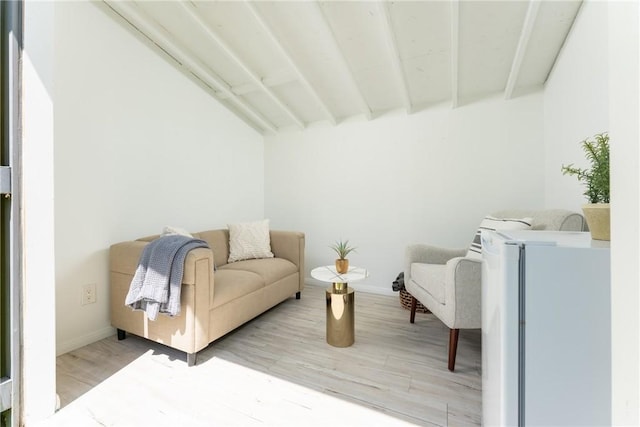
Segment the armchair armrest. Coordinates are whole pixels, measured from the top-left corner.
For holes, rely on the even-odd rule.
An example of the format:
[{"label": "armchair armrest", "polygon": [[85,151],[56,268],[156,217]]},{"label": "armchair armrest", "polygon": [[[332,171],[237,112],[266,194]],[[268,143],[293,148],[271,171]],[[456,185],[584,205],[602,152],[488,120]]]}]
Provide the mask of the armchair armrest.
[{"label": "armchair armrest", "polygon": [[467,249],[452,249],[420,244],[408,245],[405,251],[404,279],[406,283],[410,279],[411,265],[413,263],[438,264],[446,264],[451,258],[462,257],[466,254]]},{"label": "armchair armrest", "polygon": [[446,301],[452,301],[455,312],[453,316],[453,324],[452,328],[481,328],[481,284],[482,260],[463,257],[457,257],[448,261],[446,265],[446,279],[445,281],[448,285],[445,290],[446,295],[445,297]]}]

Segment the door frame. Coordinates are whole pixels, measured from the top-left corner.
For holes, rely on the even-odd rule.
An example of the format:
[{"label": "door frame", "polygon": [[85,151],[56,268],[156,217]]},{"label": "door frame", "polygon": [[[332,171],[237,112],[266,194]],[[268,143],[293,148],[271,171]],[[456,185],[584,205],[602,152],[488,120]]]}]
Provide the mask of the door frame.
[{"label": "door frame", "polygon": [[2,178],[0,186],[0,279],[3,285],[2,296],[2,343],[3,350],[1,372],[4,391],[8,391],[9,395],[2,399],[2,414],[0,426],[19,426],[21,417],[22,385],[21,378],[21,348],[22,278],[21,258],[22,250],[20,205],[21,135],[21,62],[23,42],[23,1],[7,1],[0,4],[1,54],[2,77],[0,90],[2,106],[1,112],[0,171]]}]

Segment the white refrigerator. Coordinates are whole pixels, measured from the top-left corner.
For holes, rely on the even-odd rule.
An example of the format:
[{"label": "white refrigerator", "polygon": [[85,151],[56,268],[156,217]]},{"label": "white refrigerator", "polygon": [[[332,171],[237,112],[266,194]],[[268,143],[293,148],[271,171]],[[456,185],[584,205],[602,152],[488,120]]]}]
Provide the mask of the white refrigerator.
[{"label": "white refrigerator", "polygon": [[520,231],[482,232],[482,382],[483,426],[602,426],[611,424],[611,342],[610,299],[610,255],[609,242],[592,240],[589,233],[573,232]]}]

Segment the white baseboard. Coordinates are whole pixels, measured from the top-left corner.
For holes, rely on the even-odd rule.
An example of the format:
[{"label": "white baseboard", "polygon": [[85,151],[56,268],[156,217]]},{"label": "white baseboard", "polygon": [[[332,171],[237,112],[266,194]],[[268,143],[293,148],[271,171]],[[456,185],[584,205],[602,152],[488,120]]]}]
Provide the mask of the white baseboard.
[{"label": "white baseboard", "polygon": [[[393,291],[390,287],[388,289],[377,286],[374,286],[370,284],[354,282],[349,284],[348,286],[359,292],[371,293],[374,294],[390,296],[396,296],[399,294]],[[305,280],[305,284],[312,286],[318,286],[327,287],[331,284],[310,277],[306,277]]]},{"label": "white baseboard", "polygon": [[62,342],[57,343],[56,354],[58,356],[92,343],[108,337],[114,335],[116,332],[115,328],[109,326],[82,336],[78,337]]}]

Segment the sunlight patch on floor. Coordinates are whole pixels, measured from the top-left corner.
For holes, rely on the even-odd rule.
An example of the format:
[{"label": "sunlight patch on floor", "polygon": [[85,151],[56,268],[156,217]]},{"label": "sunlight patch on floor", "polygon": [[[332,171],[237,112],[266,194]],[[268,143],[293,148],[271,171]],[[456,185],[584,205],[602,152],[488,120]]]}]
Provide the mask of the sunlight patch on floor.
[{"label": "sunlight patch on floor", "polygon": [[42,425],[46,426],[93,425],[138,426],[152,425],[156,426],[265,425],[316,425],[379,426],[390,425],[399,426],[411,424],[377,411],[331,396],[331,391],[321,392],[215,357],[189,368],[184,361],[149,351],[91,390],[62,409]]}]

